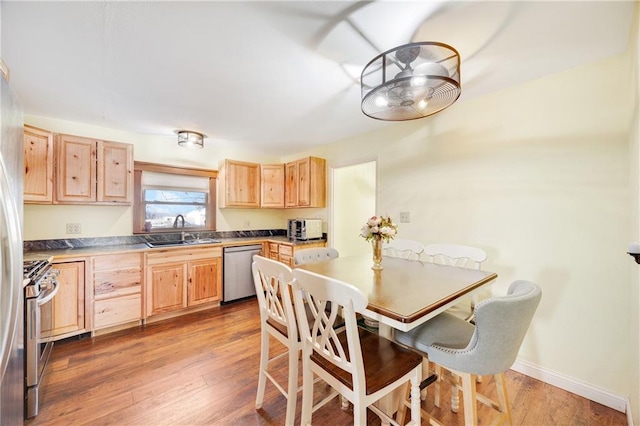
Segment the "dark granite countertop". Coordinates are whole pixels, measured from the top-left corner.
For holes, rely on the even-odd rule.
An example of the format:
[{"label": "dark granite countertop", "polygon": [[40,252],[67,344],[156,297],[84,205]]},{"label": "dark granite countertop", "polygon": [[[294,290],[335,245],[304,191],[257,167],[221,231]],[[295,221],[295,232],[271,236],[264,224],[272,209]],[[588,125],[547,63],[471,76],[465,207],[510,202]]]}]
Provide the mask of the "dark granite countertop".
[{"label": "dark granite countertop", "polygon": [[213,232],[193,233],[199,238],[205,238],[218,240],[221,242],[192,245],[151,248],[144,242],[149,241],[175,241],[181,238],[180,233],[118,237],[109,237],[76,239],[24,241],[24,260],[40,259],[49,257],[64,258],[89,256],[103,254],[145,251],[173,250],[197,247],[225,247],[237,245],[255,244],[270,241],[281,243],[289,243],[297,246],[322,242],[326,242],[326,238],[306,241],[288,239],[284,230],[272,230],[268,231],[232,231],[220,233]]}]

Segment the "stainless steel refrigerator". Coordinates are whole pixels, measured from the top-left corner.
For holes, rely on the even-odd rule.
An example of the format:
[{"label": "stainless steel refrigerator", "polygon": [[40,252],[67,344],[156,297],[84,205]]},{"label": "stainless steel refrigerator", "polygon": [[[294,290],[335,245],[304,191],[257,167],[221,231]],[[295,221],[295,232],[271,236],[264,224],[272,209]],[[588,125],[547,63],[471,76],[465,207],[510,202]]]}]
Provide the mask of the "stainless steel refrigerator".
[{"label": "stainless steel refrigerator", "polygon": [[22,193],[23,169],[23,117],[21,109],[10,90],[8,82],[3,73],[1,79],[0,98],[0,357],[0,425],[5,426],[22,425],[24,417],[24,317],[23,311],[24,307],[22,260],[22,225],[23,197]]}]

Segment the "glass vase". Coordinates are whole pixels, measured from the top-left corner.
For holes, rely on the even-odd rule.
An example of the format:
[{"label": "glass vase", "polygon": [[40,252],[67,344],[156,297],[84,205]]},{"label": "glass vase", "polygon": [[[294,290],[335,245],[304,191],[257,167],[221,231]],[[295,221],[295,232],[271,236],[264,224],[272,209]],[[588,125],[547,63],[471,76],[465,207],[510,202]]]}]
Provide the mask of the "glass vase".
[{"label": "glass vase", "polygon": [[372,241],[373,257],[373,265],[371,269],[376,270],[382,270],[383,268],[382,263],[381,265],[382,259],[382,240],[378,238],[374,238]]}]

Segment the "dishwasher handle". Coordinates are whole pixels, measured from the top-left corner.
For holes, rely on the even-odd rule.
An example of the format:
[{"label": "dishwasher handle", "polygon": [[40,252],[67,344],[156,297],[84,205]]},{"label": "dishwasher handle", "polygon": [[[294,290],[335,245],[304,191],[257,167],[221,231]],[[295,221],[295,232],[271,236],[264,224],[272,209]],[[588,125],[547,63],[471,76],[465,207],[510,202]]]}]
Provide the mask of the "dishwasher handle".
[{"label": "dishwasher handle", "polygon": [[255,245],[233,246],[228,247],[224,247],[223,252],[226,253],[240,252],[247,251],[260,251],[262,250],[262,246],[261,244],[257,244]]}]

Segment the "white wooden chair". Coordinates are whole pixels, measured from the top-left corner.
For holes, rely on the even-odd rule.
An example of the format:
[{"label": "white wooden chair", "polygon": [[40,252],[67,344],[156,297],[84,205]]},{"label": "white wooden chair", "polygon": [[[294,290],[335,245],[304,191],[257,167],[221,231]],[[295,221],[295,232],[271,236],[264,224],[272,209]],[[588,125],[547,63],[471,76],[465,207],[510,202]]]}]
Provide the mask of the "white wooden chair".
[{"label": "white wooden chair", "polygon": [[[485,251],[479,248],[464,245],[450,244],[428,244],[424,246],[424,253],[428,261],[440,264],[469,268],[480,270],[483,262],[487,260],[487,255]],[[459,316],[467,320],[472,320],[474,307],[477,300],[477,295],[474,295],[470,300],[462,302],[449,310],[449,313]]]},{"label": "white wooden chair", "polygon": [[[293,425],[295,417],[295,409],[298,389],[298,361],[302,348],[298,333],[298,328],[293,308],[290,290],[290,284],[293,279],[291,269],[282,263],[256,255],[253,258],[252,270],[260,312],[261,334],[261,344],[260,367],[256,400],[256,410],[262,407],[267,379],[271,381],[287,400],[285,425]],[[286,391],[269,372],[269,364],[284,356],[288,356],[288,381]],[[269,336],[272,336],[289,349],[287,351],[269,359]]]},{"label": "white wooden chair", "polygon": [[383,254],[390,256],[417,260],[420,258],[420,254],[423,252],[424,248],[423,244],[417,241],[406,239],[399,239],[397,238],[383,243]]},{"label": "white wooden chair", "polygon": [[294,252],[294,264],[299,265],[308,263],[312,263],[338,258],[340,253],[335,248],[327,247],[317,247],[319,248],[297,249]]},{"label": "white wooden chair", "polygon": [[[512,425],[511,413],[504,374],[514,363],[525,335],[542,296],[540,286],[528,281],[520,280],[511,283],[506,296],[494,297],[479,302],[475,309],[475,325],[446,312],[441,314],[408,332],[395,332],[395,338],[398,342],[422,352],[435,365],[438,378],[435,389],[439,388],[444,369],[453,373],[454,387],[463,389],[465,425],[478,425],[477,400],[501,413],[500,423],[505,420]],[[495,375],[498,403],[476,392],[476,375]],[[440,393],[436,389],[436,397]]]},{"label": "white wooden chair", "polygon": [[[365,295],[352,285],[304,270],[294,269],[293,274],[294,280],[292,284],[296,311],[303,343],[303,370],[302,425],[311,424],[314,373],[354,404],[354,425],[363,425],[367,423],[366,415],[368,407],[385,421],[397,425],[394,421],[372,403],[407,383],[411,383],[410,400],[412,424],[420,424],[419,386],[422,356],[376,334],[357,327],[356,313],[364,311],[368,303]],[[337,332],[333,326],[339,317],[339,310],[344,314],[345,332]],[[310,309],[304,310],[305,300]],[[332,307],[327,310],[328,302]]]}]

